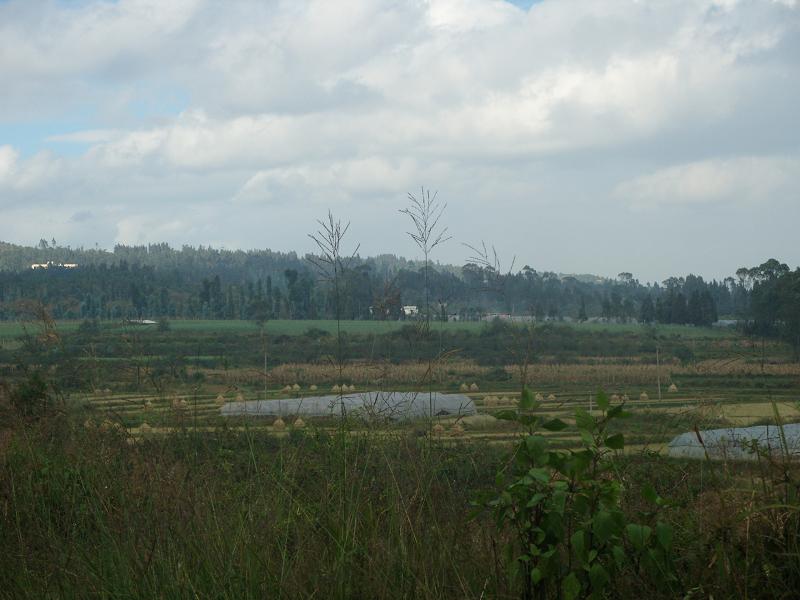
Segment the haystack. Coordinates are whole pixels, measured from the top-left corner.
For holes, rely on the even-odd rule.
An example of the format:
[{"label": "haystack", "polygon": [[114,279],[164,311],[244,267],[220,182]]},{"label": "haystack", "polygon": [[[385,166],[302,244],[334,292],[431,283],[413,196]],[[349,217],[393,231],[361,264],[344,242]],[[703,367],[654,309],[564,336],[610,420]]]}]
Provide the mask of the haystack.
[{"label": "haystack", "polygon": [[671,392],[678,392],[678,386],[677,388],[676,384],[673,383],[669,386],[668,391]]},{"label": "haystack", "polygon": [[310,391],[315,391],[319,388],[314,384],[312,384],[309,388]]},{"label": "haystack", "polygon": [[444,432],[444,428],[441,424],[437,422],[432,428],[432,434],[437,436],[441,436]]},{"label": "haystack", "polygon": [[459,389],[461,392],[465,392],[469,391],[469,387],[466,383],[462,383],[459,388]]},{"label": "haystack", "polygon": [[224,394],[219,393],[214,402],[218,405],[222,405],[225,403],[225,399],[223,395]]},{"label": "haystack", "polygon": [[284,430],[286,426],[284,421],[279,417],[272,423],[272,428],[276,430]]},{"label": "haystack", "polygon": [[479,390],[479,388],[477,384],[473,382],[469,387],[469,391],[474,392],[480,391]]},{"label": "haystack", "polygon": [[465,435],[464,434],[464,430],[463,426],[459,423],[457,422],[451,427],[450,431],[450,435],[456,437]]},{"label": "haystack", "polygon": [[147,422],[143,422],[140,426],[138,431],[142,434],[146,435],[151,433],[152,432],[152,428]]},{"label": "haystack", "polygon": [[289,393],[292,391],[292,387],[289,385],[285,385],[281,390],[282,393]]},{"label": "haystack", "polygon": [[99,425],[99,430],[104,432],[111,431],[120,431],[124,429],[121,424],[110,420],[106,419]]},{"label": "haystack", "polygon": [[333,385],[335,386],[332,386],[331,391],[335,393],[340,393],[342,392],[342,388],[337,384]]},{"label": "haystack", "polygon": [[148,411],[151,409],[152,405],[151,401],[150,400],[146,400],[143,405],[143,409],[144,411]]},{"label": "haystack", "polygon": [[295,391],[299,391],[301,388],[299,384],[296,383],[291,386],[291,390],[297,392]]},{"label": "haystack", "polygon": [[240,391],[236,396],[236,401],[238,402],[242,402],[244,401],[244,397],[242,393]]},{"label": "haystack", "polygon": [[544,397],[542,393],[536,393],[535,398],[536,401],[538,402],[542,402],[544,399]]},{"label": "haystack", "polygon": [[549,402],[553,402],[557,400],[557,399],[555,395],[551,393],[551,394],[548,395],[547,399]]},{"label": "haystack", "polygon": [[649,396],[646,392],[642,392],[639,397],[640,401],[647,401],[649,400]]},{"label": "haystack", "polygon": [[510,404],[511,404],[511,400],[506,396],[497,399],[497,402],[499,406],[506,406]]},{"label": "haystack", "polygon": [[612,394],[611,399],[612,401],[616,402],[620,400],[620,398],[618,394]]},{"label": "haystack", "polygon": [[297,429],[301,429],[305,427],[305,423],[302,419],[302,418],[298,417],[293,424],[293,428]]},{"label": "haystack", "polygon": [[626,394],[622,396],[622,401],[624,402],[628,402],[629,400],[629,396]]}]

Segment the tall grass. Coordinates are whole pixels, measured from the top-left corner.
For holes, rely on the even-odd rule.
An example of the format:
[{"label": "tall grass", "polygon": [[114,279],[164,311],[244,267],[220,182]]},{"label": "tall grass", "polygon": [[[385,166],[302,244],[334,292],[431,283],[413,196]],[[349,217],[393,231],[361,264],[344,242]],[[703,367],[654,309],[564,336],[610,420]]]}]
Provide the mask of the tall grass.
[{"label": "tall grass", "polygon": [[[191,429],[133,440],[122,431],[83,428],[83,415],[6,423],[0,437],[0,598],[120,597],[283,598],[519,598],[520,582],[508,577],[500,551],[504,538],[484,516],[471,518],[469,500],[494,487],[494,474],[505,465],[507,448],[473,440],[463,443],[446,437],[429,444],[423,436],[424,427],[374,431],[347,427],[330,435],[323,430],[293,431],[281,439],[255,430],[194,433]],[[641,492],[649,483],[670,503],[661,512],[675,530],[674,548],[680,575],[679,588],[690,597],[793,598],[800,583],[800,549],[798,545],[798,465],[781,459],[742,463],[676,461],[645,452],[617,458],[615,473],[623,487],[623,509],[631,517],[647,523],[649,507]],[[659,598],[671,596],[630,564],[615,582],[614,598]]]},{"label": "tall grass", "polygon": [[415,436],[358,434],[341,439],[321,432],[294,433],[283,441],[253,432],[193,435],[190,431],[132,442],[121,433],[92,431],[68,424],[42,423],[14,431],[3,452],[0,491],[2,527],[0,531],[0,593],[14,598],[73,597],[318,597],[322,598],[477,597],[487,588],[496,597],[508,591],[493,575],[490,529],[467,518],[469,490],[489,483],[498,452],[476,445],[426,447]]}]

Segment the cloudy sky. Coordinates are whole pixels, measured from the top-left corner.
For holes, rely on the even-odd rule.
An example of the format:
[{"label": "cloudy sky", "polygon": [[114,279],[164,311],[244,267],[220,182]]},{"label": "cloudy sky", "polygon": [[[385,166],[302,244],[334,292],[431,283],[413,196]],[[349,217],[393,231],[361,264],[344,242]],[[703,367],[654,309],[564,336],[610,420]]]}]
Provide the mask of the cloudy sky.
[{"label": "cloudy sky", "polygon": [[447,205],[446,221],[454,238],[436,253],[439,260],[461,264],[469,253],[461,243],[494,243],[501,257],[542,270],[613,275],[624,269],[647,281],[690,271],[715,278],[774,256],[795,266],[800,260],[800,3],[795,0],[543,0],[324,0],[318,1],[168,0],[0,0],[0,240],[33,245],[42,237],[73,245],[157,242],[310,251],[307,234],[329,209],[351,223],[351,241],[361,243],[362,254],[394,253],[417,257],[401,213],[408,192],[431,187]]}]

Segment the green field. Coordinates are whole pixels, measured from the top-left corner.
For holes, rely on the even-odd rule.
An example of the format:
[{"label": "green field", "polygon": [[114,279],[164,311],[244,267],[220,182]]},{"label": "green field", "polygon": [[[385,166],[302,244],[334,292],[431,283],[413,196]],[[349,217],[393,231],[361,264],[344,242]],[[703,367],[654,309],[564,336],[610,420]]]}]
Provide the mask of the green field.
[{"label": "green field", "polygon": [[[258,327],[253,321],[235,320],[171,320],[169,325],[173,331],[182,332],[214,333],[253,332],[258,331]],[[266,323],[266,332],[272,335],[300,335],[312,328],[323,330],[334,335],[337,329],[337,322],[333,320],[273,320]],[[660,336],[676,336],[688,339],[715,338],[727,338],[736,336],[735,330],[719,328],[700,328],[682,325],[658,325],[652,328]],[[399,330],[405,325],[414,324],[414,321],[358,321],[344,320],[339,323],[342,331],[351,334],[381,334]],[[638,333],[642,331],[642,326],[637,324],[591,323],[576,323],[556,322],[555,325],[570,327],[580,331],[599,332]],[[39,327],[35,324],[12,321],[0,321],[0,339],[14,338],[23,334],[27,330],[35,333]],[[483,328],[487,326],[486,322],[462,322],[434,322],[431,326],[434,330],[479,332]],[[77,330],[81,321],[56,321],[57,330],[65,332]],[[105,321],[100,323],[103,329],[127,327],[119,321]],[[127,326],[140,328],[144,330],[156,327],[155,326]]]}]

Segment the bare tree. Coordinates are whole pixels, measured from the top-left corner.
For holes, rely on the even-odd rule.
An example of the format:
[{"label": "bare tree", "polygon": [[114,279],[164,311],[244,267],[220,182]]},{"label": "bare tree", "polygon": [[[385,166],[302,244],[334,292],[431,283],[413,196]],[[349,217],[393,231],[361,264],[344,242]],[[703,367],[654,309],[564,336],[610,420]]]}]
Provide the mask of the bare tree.
[{"label": "bare tree", "polygon": [[317,220],[320,227],[315,233],[309,235],[319,249],[319,255],[307,255],[307,259],[315,268],[322,279],[330,282],[333,287],[334,295],[334,307],[337,326],[337,356],[338,378],[337,385],[342,386],[343,359],[341,329],[341,277],[349,268],[361,245],[356,246],[352,253],[343,253],[343,240],[348,231],[350,226],[349,222],[343,224],[340,220],[334,218],[333,214],[329,211],[326,220]]},{"label": "bare tree", "polygon": [[399,212],[408,216],[412,223],[413,229],[407,233],[423,253],[424,263],[425,319],[426,329],[430,329],[430,300],[429,279],[430,255],[434,249],[451,238],[447,232],[447,226],[440,226],[440,220],[448,204],[438,202],[438,192],[432,193],[422,187],[420,197],[408,192],[409,206]]},{"label": "bare tree", "polygon": [[[408,192],[409,206],[399,211],[412,221],[412,230],[407,232],[410,237],[423,253],[424,265],[425,317],[423,323],[423,334],[427,335],[430,331],[430,288],[429,281],[430,257],[433,250],[451,238],[447,232],[447,227],[439,224],[447,205],[438,201],[438,192],[431,193],[422,186],[419,198]],[[434,415],[433,404],[433,360],[429,355],[427,371],[429,402],[430,431],[432,431],[432,419]],[[436,359],[441,360],[441,356]]]}]

